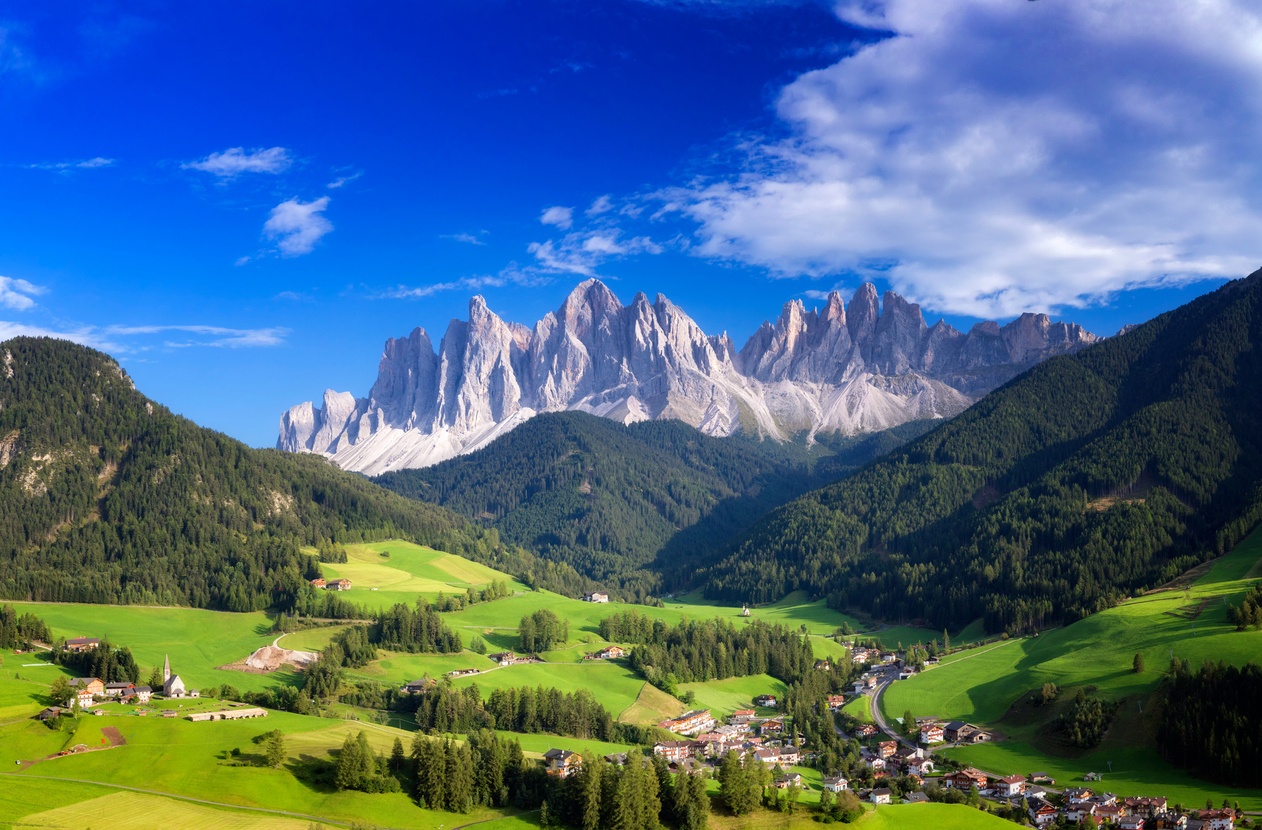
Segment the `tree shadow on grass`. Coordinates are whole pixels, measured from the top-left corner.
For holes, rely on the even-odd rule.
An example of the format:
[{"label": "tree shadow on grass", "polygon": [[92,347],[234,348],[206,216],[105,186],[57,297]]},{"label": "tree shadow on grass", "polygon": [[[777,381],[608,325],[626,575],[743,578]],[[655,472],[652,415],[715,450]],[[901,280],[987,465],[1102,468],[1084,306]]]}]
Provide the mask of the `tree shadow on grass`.
[{"label": "tree shadow on grass", "polygon": [[321,758],[305,753],[291,759],[283,766],[303,785],[314,792],[325,794],[332,793],[337,791],[334,781],[336,773],[336,763],[326,758]]}]

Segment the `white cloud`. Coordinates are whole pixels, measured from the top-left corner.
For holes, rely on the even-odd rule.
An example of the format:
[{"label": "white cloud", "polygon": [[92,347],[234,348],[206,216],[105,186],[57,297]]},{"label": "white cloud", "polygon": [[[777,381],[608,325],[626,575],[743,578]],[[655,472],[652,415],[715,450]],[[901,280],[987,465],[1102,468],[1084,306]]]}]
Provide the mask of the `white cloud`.
[{"label": "white cloud", "polygon": [[466,233],[444,234],[440,235],[440,238],[477,246],[483,246],[487,243],[481,238],[488,233],[484,229],[476,234]]},{"label": "white cloud", "polygon": [[16,310],[28,310],[36,304],[34,298],[44,293],[45,289],[23,279],[0,276],[0,306]]},{"label": "white cloud", "polygon": [[541,215],[540,220],[541,224],[555,226],[563,230],[569,229],[573,223],[573,210],[571,207],[553,206],[544,210]]},{"label": "white cloud", "polygon": [[603,229],[598,231],[569,233],[559,241],[550,239],[543,242],[530,243],[527,249],[536,259],[540,267],[549,272],[578,274],[585,276],[595,276],[597,267],[604,261],[611,258],[643,253],[660,255],[662,248],[646,236],[623,238],[617,229]]},{"label": "white cloud", "polygon": [[7,321],[0,320],[0,342],[17,337],[45,337],[70,341],[105,351],[115,351],[119,350],[116,344],[103,337],[92,326],[68,330],[57,330]]},{"label": "white cloud", "polygon": [[200,160],[183,164],[182,168],[197,170],[209,173],[223,179],[232,179],[244,173],[278,174],[288,169],[294,161],[290,151],[282,147],[258,148],[247,151],[242,147],[235,147],[219,152],[213,153]]},{"label": "white cloud", "polygon": [[611,196],[607,194],[595,199],[585,212],[588,217],[594,217],[608,212],[613,209],[613,204]]},{"label": "white cloud", "polygon": [[114,166],[116,160],[97,156],[92,158],[71,161],[55,162],[42,162],[23,165],[26,169],[51,170],[62,171],[96,169]]},{"label": "white cloud", "polygon": [[264,225],[264,235],[275,242],[282,256],[291,257],[310,253],[320,239],[334,229],[332,223],[322,215],[331,200],[326,196],[310,202],[302,202],[295,198],[284,202],[273,208],[269,218]]},{"label": "white cloud", "polygon": [[511,265],[495,275],[483,275],[473,276],[419,286],[399,286],[373,295],[373,299],[421,299],[437,293],[456,290],[473,291],[488,287],[502,287],[510,284],[526,287],[531,287],[544,284],[550,281],[550,277],[533,269],[520,269],[515,265]]},{"label": "white cloud", "polygon": [[327,189],[339,189],[349,183],[358,179],[363,175],[362,171],[355,172],[340,176],[326,185]]},{"label": "white cloud", "polygon": [[1262,8],[1246,0],[1151,0],[1145,3],[1087,0],[1030,3],[1005,0],[850,0],[837,11],[847,21],[894,33],[788,85],[778,98],[778,114],[792,128],[792,138],[759,143],[742,174],[666,191],[667,207],[697,221],[698,254],[767,267],[774,275],[880,274],[903,294],[939,311],[988,316],[1091,303],[1124,289],[1246,274],[1262,263],[1262,48]]},{"label": "white cloud", "polygon": [[200,335],[202,339],[178,342],[164,340],[164,345],[176,347],[200,346],[233,348],[250,347],[269,347],[283,344],[290,330],[280,327],[241,329],[210,325],[139,325],[133,326],[113,325],[103,330],[107,336],[129,337],[154,335],[172,332]]}]

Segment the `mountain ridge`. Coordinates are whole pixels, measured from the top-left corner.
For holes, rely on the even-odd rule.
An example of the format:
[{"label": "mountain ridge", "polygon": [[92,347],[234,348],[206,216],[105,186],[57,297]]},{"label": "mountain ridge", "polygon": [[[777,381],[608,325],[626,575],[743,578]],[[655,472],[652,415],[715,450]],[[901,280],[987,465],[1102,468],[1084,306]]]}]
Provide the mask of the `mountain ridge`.
[{"label": "mountain ridge", "polygon": [[307,400],[281,415],[277,449],[324,454],[344,468],[370,474],[429,465],[484,446],[539,412],[576,410],[627,423],[676,418],[712,436],[746,435],[782,441],[798,435],[869,433],[918,419],[955,416],[987,392],[1047,357],[1078,350],[1099,339],[1075,324],[1053,321],[1043,314],[1024,314],[1004,326],[980,322],[965,335],[942,321],[929,328],[918,306],[889,291],[881,301],[871,283],[859,287],[847,308],[837,291],[829,294],[821,312],[795,300],[786,303],[775,323],[765,322],[738,351],[728,335],[708,335],[681,309],[660,293],[651,301],[641,291],[626,306],[598,279],[579,283],[556,311],[545,314],[532,328],[499,319],[479,295],[470,300],[468,321],[452,320],[436,348],[423,328],[386,342],[374,385],[365,399],[327,389],[319,406]]},{"label": "mountain ridge", "polygon": [[890,620],[923,619],[931,627],[963,625],[981,616],[990,631],[1024,631],[1079,618],[1158,584],[1232,547],[1262,519],[1262,418],[1257,391],[1262,385],[1262,269],[1086,350],[1046,361],[985,397],[967,412],[842,481],[805,495],[769,514],[688,579],[713,598],[757,602],[774,600],[794,589],[829,598],[830,604]]}]

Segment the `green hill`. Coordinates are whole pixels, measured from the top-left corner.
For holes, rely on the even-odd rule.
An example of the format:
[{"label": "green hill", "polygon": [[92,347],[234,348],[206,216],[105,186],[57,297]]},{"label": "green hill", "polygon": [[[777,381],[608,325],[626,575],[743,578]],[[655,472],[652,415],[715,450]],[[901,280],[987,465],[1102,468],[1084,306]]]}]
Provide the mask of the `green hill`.
[{"label": "green hill", "polygon": [[562,562],[629,598],[642,598],[657,591],[657,572],[671,570],[717,549],[717,545],[771,510],[812,487],[831,481],[926,429],[921,423],[808,451],[799,446],[710,437],[679,421],[649,422],[625,426],[611,420],[577,412],[540,414],[480,451],[429,468],[388,473],[374,480],[403,495],[440,504],[496,528],[505,541],[524,546],[550,560]]},{"label": "green hill", "polygon": [[1049,360],[991,394],[954,420],[872,464],[860,473],[789,503],[752,529],[696,577],[709,597],[766,602],[798,589],[829,598],[834,607],[859,609],[889,620],[924,618],[931,627],[958,627],[982,615],[990,631],[1017,630],[1080,618],[1231,549],[1262,516],[1262,352],[1262,271],[1075,355]]},{"label": "green hill", "polygon": [[138,393],[122,368],[106,354],[60,340],[17,338],[0,345],[0,598],[123,604],[184,605],[241,612],[291,602],[307,577],[319,575],[312,558],[300,552],[300,546],[398,537],[519,573],[530,571],[543,583],[581,588],[582,581],[566,568],[540,563],[499,543],[497,536],[444,509],[405,499],[317,458],[255,449],[177,416]]}]

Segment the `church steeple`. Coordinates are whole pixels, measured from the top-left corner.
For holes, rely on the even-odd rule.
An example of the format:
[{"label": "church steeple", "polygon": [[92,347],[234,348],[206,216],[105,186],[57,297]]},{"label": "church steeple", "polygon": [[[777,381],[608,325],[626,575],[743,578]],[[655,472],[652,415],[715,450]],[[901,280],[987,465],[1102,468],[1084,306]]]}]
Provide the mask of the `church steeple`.
[{"label": "church steeple", "polygon": [[172,675],[169,658],[169,654],[165,656],[163,671],[163,680],[164,684],[170,679]]}]

